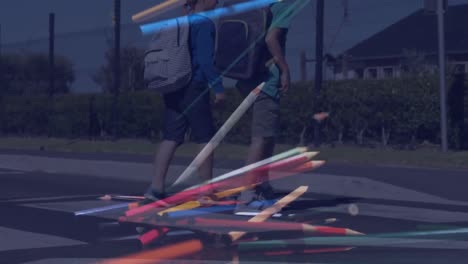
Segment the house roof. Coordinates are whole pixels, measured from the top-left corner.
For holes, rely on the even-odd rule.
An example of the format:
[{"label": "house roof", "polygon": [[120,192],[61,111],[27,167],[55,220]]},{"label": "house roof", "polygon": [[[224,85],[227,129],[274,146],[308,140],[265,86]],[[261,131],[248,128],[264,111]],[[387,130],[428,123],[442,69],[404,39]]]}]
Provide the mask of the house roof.
[{"label": "house roof", "polygon": [[[397,22],[367,39],[363,41],[346,51],[347,55],[351,55],[351,59],[362,59],[398,57],[402,55],[407,51],[416,51],[425,54],[435,54],[438,48],[437,15],[427,13],[422,9]],[[446,12],[445,21],[446,49],[447,53],[463,53],[468,54],[468,4],[460,5],[450,6]]]}]

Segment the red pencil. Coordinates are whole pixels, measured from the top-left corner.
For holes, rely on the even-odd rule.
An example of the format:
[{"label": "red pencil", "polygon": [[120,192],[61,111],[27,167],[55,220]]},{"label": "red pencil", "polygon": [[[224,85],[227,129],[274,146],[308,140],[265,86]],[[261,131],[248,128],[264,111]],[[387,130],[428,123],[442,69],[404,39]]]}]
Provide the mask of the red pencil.
[{"label": "red pencil", "polygon": [[204,185],[197,188],[184,191],[178,193],[165,199],[161,200],[129,210],[125,212],[125,216],[132,216],[136,215],[141,214],[151,209],[163,207],[168,204],[171,205],[177,204],[186,201],[193,199],[201,194],[209,192],[219,187],[221,183],[215,183],[208,185]]},{"label": "red pencil", "polygon": [[[241,179],[238,178],[234,179],[228,179],[224,181],[214,183],[207,186],[201,186],[201,187],[180,193],[163,200],[166,203],[173,203],[175,204],[195,198],[208,189],[222,189],[231,187],[239,185],[239,181],[245,181],[249,178],[243,178]],[[271,172],[269,176],[270,180],[278,179],[294,175],[298,173],[309,171],[317,168],[321,166],[326,162],[322,161],[309,161],[293,169],[288,170],[280,171],[275,170]],[[121,217],[120,221],[123,222],[128,221],[135,222],[139,222],[142,220],[137,220],[134,216],[141,214],[146,214],[145,212],[159,208],[164,209],[160,207],[163,203],[156,202],[151,204],[140,207],[126,212],[126,217]],[[251,177],[254,175],[250,174],[245,177]],[[257,178],[256,184],[260,183]],[[179,200],[179,202],[175,201]]]},{"label": "red pencil", "polygon": [[225,219],[218,219],[197,217],[192,220],[185,220],[177,221],[176,225],[190,225],[196,227],[217,229],[235,231],[261,232],[276,231],[294,231],[324,235],[363,235],[360,233],[350,229],[344,228],[312,225],[300,223],[288,222],[252,222],[235,220]]},{"label": "red pencil", "polygon": [[170,229],[165,227],[164,228],[158,229],[153,229],[139,236],[138,240],[140,241],[141,245],[145,247],[146,246],[165,235]]},{"label": "red pencil", "polygon": [[[168,204],[172,205],[184,202],[195,198],[201,194],[211,192],[214,190],[228,187],[234,183],[239,181],[248,182],[247,178],[255,177],[255,173],[247,172],[243,176],[230,179],[205,185],[192,189],[180,192],[167,198],[156,202],[128,210],[125,214],[128,217],[140,214],[152,209],[162,207]],[[291,175],[300,172],[316,168],[323,165],[323,161],[306,162],[318,153],[308,152],[297,156],[266,165],[254,170],[255,172],[264,171],[272,171],[271,180]],[[301,166],[295,170],[291,170],[296,166]]]},{"label": "red pencil", "polygon": [[297,172],[295,173],[300,173],[309,171],[320,167],[324,165],[325,163],[325,161],[309,161],[305,163],[301,165],[300,165],[297,167],[292,169],[292,171]]},{"label": "red pencil", "polygon": [[254,172],[272,171],[270,170],[284,171],[300,165],[308,161],[312,158],[318,154],[318,152],[308,152],[298,155],[273,163],[263,166],[252,171],[250,172],[256,173]]}]

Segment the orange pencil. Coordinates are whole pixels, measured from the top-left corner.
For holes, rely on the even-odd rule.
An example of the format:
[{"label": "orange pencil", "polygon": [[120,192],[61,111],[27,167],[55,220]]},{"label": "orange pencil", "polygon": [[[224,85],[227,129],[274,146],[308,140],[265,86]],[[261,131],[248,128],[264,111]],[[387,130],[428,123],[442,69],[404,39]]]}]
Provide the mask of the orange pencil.
[{"label": "orange pencil", "polygon": [[167,246],[162,247],[126,256],[123,257],[102,262],[100,263],[107,264],[140,264],[159,263],[163,262],[167,260],[189,255],[199,252],[203,249],[203,245],[200,240],[193,239],[186,241]]}]

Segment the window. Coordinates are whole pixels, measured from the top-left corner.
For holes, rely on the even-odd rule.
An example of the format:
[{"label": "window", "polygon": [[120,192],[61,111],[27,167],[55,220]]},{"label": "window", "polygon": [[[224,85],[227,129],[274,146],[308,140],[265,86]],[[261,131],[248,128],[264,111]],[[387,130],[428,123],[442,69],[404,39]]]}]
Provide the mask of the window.
[{"label": "window", "polygon": [[388,66],[381,66],[366,68],[364,72],[364,79],[380,79],[395,78],[399,77],[400,71],[400,67],[398,66],[386,65]]},{"label": "window", "polygon": [[468,73],[468,61],[453,61],[448,64],[449,68],[452,73]]},{"label": "window", "polygon": [[467,71],[467,67],[465,63],[455,63],[454,66],[454,72],[457,73],[466,73]]},{"label": "window", "polygon": [[368,79],[377,79],[378,77],[378,69],[376,68],[370,68],[366,69],[366,71],[365,78]]},{"label": "window", "polygon": [[393,67],[384,67],[383,70],[383,78],[393,78],[394,76],[394,71]]},{"label": "window", "polygon": [[362,69],[356,69],[355,72],[355,76],[359,79],[364,79],[364,70]]}]

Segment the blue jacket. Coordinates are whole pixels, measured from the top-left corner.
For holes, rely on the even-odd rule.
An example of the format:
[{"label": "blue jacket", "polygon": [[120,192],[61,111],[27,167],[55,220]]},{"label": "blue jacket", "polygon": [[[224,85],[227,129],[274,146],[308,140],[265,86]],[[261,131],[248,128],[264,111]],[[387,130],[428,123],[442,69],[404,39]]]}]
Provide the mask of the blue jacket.
[{"label": "blue jacket", "polygon": [[220,75],[214,68],[215,39],[216,33],[216,29],[214,23],[207,17],[197,14],[189,15],[190,27],[190,45],[192,61],[192,80],[195,81],[208,83],[213,90],[217,93],[225,92]]}]

